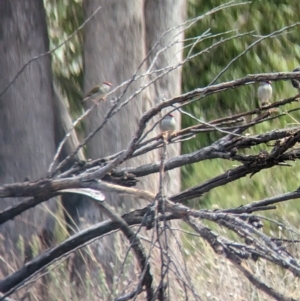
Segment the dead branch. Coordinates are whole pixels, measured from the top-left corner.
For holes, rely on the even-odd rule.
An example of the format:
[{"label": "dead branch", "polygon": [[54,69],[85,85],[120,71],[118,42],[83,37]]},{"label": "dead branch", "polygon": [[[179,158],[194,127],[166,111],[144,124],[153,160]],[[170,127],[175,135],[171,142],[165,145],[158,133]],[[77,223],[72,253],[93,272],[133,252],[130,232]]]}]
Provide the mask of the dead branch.
[{"label": "dead branch", "polygon": [[150,272],[150,265],[148,261],[144,252],[143,247],[136,233],[131,230],[128,224],[123,218],[116,214],[110,206],[104,202],[97,201],[97,204],[101,210],[117,224],[117,225],[130,242],[130,246],[133,250],[138,261],[140,265],[141,272],[140,279],[139,283],[137,287],[137,291],[141,291],[140,286],[142,287],[145,286],[147,295],[147,300],[152,301],[154,292],[153,291],[152,284],[153,280],[152,276]]}]

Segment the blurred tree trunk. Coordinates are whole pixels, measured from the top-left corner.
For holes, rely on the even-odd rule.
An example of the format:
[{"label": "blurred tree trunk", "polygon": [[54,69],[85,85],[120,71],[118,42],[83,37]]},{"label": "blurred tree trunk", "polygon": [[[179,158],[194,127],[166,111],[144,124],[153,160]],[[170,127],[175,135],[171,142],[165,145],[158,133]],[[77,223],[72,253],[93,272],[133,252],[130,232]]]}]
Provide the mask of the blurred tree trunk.
[{"label": "blurred tree trunk", "polygon": [[[46,55],[30,63],[0,99],[0,181],[1,185],[14,182],[22,182],[27,178],[34,180],[46,176],[47,170],[55,152],[53,102],[53,90],[50,55]],[[39,0],[0,0],[0,7],[0,91],[2,92],[26,62],[34,57],[49,51],[47,30],[43,2]],[[48,210],[56,210],[56,200],[51,200],[45,204],[27,211],[13,220],[0,226],[0,231],[4,241],[1,241],[1,273],[6,274],[15,269],[27,260],[23,255],[30,257],[31,253],[29,246],[34,234],[41,247],[50,244],[53,236],[54,220]],[[0,211],[23,200],[19,199],[2,199],[0,203]]]},{"label": "blurred tree trunk", "polygon": [[[158,0],[145,0],[144,10],[146,29],[146,51],[149,52],[153,46],[157,42],[164,32],[181,24],[185,21],[186,15],[186,0],[166,0],[162,1]],[[159,48],[150,55],[150,60],[151,62],[157,52],[157,51],[171,43],[172,41],[176,40],[180,41],[172,47],[162,52],[156,64],[156,70],[171,65],[175,65],[182,60],[182,49],[184,36],[182,32],[180,33],[181,28],[177,28],[177,29],[166,35],[160,43]],[[155,88],[155,92],[151,99],[170,98],[181,94],[181,68],[178,68],[160,79],[154,83]],[[168,187],[168,195],[179,192],[181,184],[180,177],[180,169],[175,169],[167,172],[165,177],[166,183],[165,187]],[[168,146],[168,156],[171,157],[177,156],[180,152],[180,144]],[[172,113],[175,117],[179,128],[181,123],[180,115],[176,111]],[[163,110],[163,114],[167,113]],[[152,100],[152,105],[155,103]]]},{"label": "blurred tree trunk", "polygon": [[[144,1],[126,0],[97,1],[85,0],[84,7],[86,18],[92,14],[98,6],[102,6],[101,11],[85,26],[84,65],[85,76],[84,87],[85,93],[96,84],[105,81],[110,81],[115,86],[132,77],[150,49],[165,30],[173,27],[183,22],[185,17],[185,0],[170,1]],[[88,146],[88,156],[93,159],[114,153],[126,148],[137,127],[137,123],[142,114],[149,109],[163,97],[167,98],[181,92],[181,72],[179,69],[160,80],[155,85],[137,96],[115,116],[109,120],[107,124],[92,140]],[[121,247],[115,235],[111,235],[94,244],[94,264],[90,264],[89,268],[96,272],[96,268],[100,262],[105,272],[107,281],[110,285],[113,281],[114,271],[118,271],[116,253],[123,254]],[[83,199],[77,208],[74,220],[80,221],[79,228],[85,228],[87,224],[98,222],[104,218],[92,202]],[[107,195],[108,202],[120,213],[132,208],[137,208],[144,204],[115,194]],[[109,98],[105,103],[101,103],[97,109],[87,120],[86,129],[88,134],[102,122],[107,111],[111,106]],[[180,60],[182,44],[178,42],[177,46],[164,53],[155,65],[155,70]],[[73,273],[76,283],[80,283],[85,272],[88,267],[86,259],[78,255],[76,259],[75,269]],[[159,175],[152,175],[141,179],[139,187],[154,192],[158,192]],[[166,194],[174,194],[180,190],[180,170],[167,173],[166,178],[172,177]],[[159,160],[159,152],[153,152],[125,163],[130,166],[154,162]],[[140,85],[140,81],[135,81],[130,86],[123,99],[132,94]],[[180,151],[178,144],[167,147],[169,151],[168,156],[178,155]],[[144,73],[148,67],[147,63],[140,69],[139,74]],[[180,126],[180,116],[176,114],[178,129]],[[179,41],[183,41],[183,33],[177,37]],[[156,49],[150,59],[151,60],[159,49]],[[153,135],[158,133],[158,128],[155,128]],[[162,45],[170,42],[164,40]],[[99,277],[93,277],[98,281]],[[172,36],[178,32],[174,31]]]}]

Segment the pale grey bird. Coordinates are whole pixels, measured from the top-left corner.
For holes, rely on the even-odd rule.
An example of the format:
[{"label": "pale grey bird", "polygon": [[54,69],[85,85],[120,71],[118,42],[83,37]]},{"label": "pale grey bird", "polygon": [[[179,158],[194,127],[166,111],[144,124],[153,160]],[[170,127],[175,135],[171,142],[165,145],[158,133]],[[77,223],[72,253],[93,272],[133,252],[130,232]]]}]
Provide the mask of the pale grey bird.
[{"label": "pale grey bird", "polygon": [[164,117],[161,121],[160,124],[160,128],[162,133],[166,133],[167,132],[169,134],[174,133],[176,124],[174,116],[170,113]]},{"label": "pale grey bird", "polygon": [[[300,80],[298,79],[291,79],[292,86],[297,89],[300,94]],[[294,69],[293,72],[300,72],[300,67],[298,67]]]},{"label": "pale grey bird", "polygon": [[269,104],[269,101],[272,96],[272,89],[271,82],[269,81],[263,81],[265,82],[260,82],[260,85],[258,89],[257,94],[259,102],[259,105],[260,107]]}]

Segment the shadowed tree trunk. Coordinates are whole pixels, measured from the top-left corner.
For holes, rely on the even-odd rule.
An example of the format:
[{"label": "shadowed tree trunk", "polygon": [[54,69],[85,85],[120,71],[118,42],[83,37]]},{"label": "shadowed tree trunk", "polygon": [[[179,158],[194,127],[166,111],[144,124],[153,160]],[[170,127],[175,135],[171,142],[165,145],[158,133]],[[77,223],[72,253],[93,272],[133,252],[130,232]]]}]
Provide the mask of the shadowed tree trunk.
[{"label": "shadowed tree trunk", "polygon": [[[0,181],[1,185],[14,182],[21,182],[26,179],[34,180],[46,176],[48,167],[55,153],[53,103],[52,105],[53,91],[50,56],[44,56],[30,64],[20,75],[0,99]],[[43,2],[39,0],[28,0],[24,1],[12,0],[1,0],[0,5],[0,91],[2,92],[26,62],[32,58],[48,51],[49,47]],[[13,220],[0,226],[0,231],[4,241],[0,243],[2,256],[5,261],[0,264],[2,273],[6,274],[30,258],[24,258],[23,251],[27,257],[31,256],[29,244],[34,234],[43,247],[51,242],[53,235],[54,220],[49,214],[49,210],[56,210],[56,200],[51,200],[45,204],[27,211]],[[22,199],[2,199],[0,203],[0,210],[22,201]]]},{"label": "shadowed tree trunk", "polygon": [[[183,22],[185,14],[185,1],[153,1],[153,3],[132,0],[92,1],[86,0],[84,4],[86,18],[92,14],[99,5],[102,7],[100,11],[87,25],[85,29],[84,60],[84,68],[85,74],[84,87],[85,93],[95,85],[104,81],[110,81],[115,86],[131,78],[145,57],[147,52],[153,45],[165,30]],[[163,97],[170,97],[180,93],[181,71],[177,70],[158,82],[152,87],[138,95],[115,116],[109,120],[105,127],[92,139],[88,146],[88,156],[93,159],[114,153],[126,148],[137,128],[139,118],[159,100]],[[123,245],[124,251],[120,252],[120,245],[115,235],[111,235],[96,242],[93,254],[97,260],[93,262],[101,263],[105,271],[106,279],[110,285],[113,281],[114,272],[119,269],[115,266],[119,263],[116,253],[127,253]],[[75,221],[80,221],[79,228],[85,228],[87,224],[98,222],[104,218],[92,202],[83,198],[73,215]],[[131,208],[137,208],[143,205],[136,200],[114,194],[106,194],[107,200],[119,214]],[[86,129],[88,133],[95,129],[104,119],[106,113],[111,106],[111,96],[106,102],[100,104],[87,120]],[[165,53],[155,65],[155,70],[164,67],[168,64],[178,62],[181,57],[181,50],[182,44],[178,42],[178,45]],[[87,261],[78,255],[75,261],[73,276],[78,284],[82,281],[82,277],[88,268],[97,273],[98,264],[85,265]],[[141,179],[139,187],[158,193],[159,175],[152,175]],[[131,166],[159,161],[159,152],[152,152],[144,156],[126,162],[126,166]],[[172,177],[167,194],[174,194],[180,190],[180,170],[166,173],[166,178]],[[141,82],[137,80],[130,85],[123,99],[124,100],[140,86]],[[168,156],[178,155],[180,150],[178,145],[168,146]],[[140,70],[138,74],[144,73],[159,47]],[[180,128],[180,116],[176,114],[177,128]],[[179,33],[178,40],[182,41],[183,36]],[[152,134],[158,134],[158,126]],[[173,61],[168,60],[170,55]],[[92,104],[88,102],[87,107]]]}]

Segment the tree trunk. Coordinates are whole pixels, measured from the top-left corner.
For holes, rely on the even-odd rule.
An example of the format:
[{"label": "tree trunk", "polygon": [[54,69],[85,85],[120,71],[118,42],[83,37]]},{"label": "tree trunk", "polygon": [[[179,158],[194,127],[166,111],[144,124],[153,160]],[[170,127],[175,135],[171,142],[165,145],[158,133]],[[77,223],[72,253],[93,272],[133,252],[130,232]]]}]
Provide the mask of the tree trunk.
[{"label": "tree trunk", "polygon": [[[85,93],[95,85],[104,81],[110,81],[114,87],[132,78],[141,62],[146,57],[146,53],[152,45],[168,27],[172,27],[182,22],[184,17],[184,0],[179,1],[175,4],[171,1],[154,1],[157,5],[153,5],[143,1],[127,0],[96,1],[86,0],[84,4],[86,18],[91,15],[100,4],[102,8],[99,13],[85,26],[84,63],[85,78],[84,83]],[[114,153],[126,148],[137,128],[139,118],[159,100],[162,92],[166,98],[180,93],[180,69],[145,91],[136,96],[112,118],[108,122],[104,128],[88,143],[88,156],[93,159]],[[113,277],[119,275],[117,265],[122,262],[122,258],[118,258],[116,254],[126,254],[126,246],[113,234],[94,243],[93,254],[105,271],[106,279],[110,285],[113,281]],[[83,200],[77,208],[75,219],[80,222],[79,228],[85,228],[87,224],[98,222],[104,218],[91,201]],[[106,101],[102,102],[86,121],[86,130],[88,134],[104,121],[104,116],[111,107],[111,96]],[[115,209],[119,213],[123,213],[131,208],[138,208],[145,204],[114,194],[106,195],[106,199]],[[152,152],[146,155],[136,158],[125,163],[125,166],[134,166],[158,161],[160,159],[159,152]],[[158,193],[159,175],[152,175],[141,179],[138,187]],[[162,60],[155,65],[156,70],[167,65],[166,56],[176,54],[172,60],[177,63],[181,56],[180,50],[182,46],[180,42],[178,45],[163,56]],[[178,192],[180,188],[180,170],[168,173],[172,178],[169,184],[170,188],[167,194],[172,194]],[[78,254],[74,274],[76,279],[76,273],[82,277],[88,267],[82,264],[83,260]],[[140,87],[141,81],[136,79],[128,88],[122,100],[124,100]],[[168,146],[169,152],[168,156],[178,155],[180,151],[178,144],[174,146]],[[144,64],[137,74],[143,74],[151,62],[152,56],[149,61]],[[169,10],[168,15],[179,12],[178,16],[165,20],[165,14]],[[95,273],[99,265],[94,264],[89,266]],[[151,135],[160,133],[157,126]],[[177,113],[177,126],[180,127],[180,120]],[[182,41],[182,35],[177,38]],[[77,277],[77,282],[83,281]],[[87,107],[92,104],[87,102]],[[98,281],[99,276],[94,278]],[[119,89],[117,96],[121,93]]]},{"label": "tree trunk", "polygon": [[[186,17],[186,0],[167,0],[163,1],[157,0],[145,0],[145,6],[144,10],[146,29],[146,49],[148,53],[166,31],[175,27],[178,27],[178,28],[165,35],[157,48],[150,56],[149,60],[151,63],[158,51],[175,41],[179,41],[161,53],[157,61],[155,69],[160,69],[172,65],[177,65],[182,59],[182,53],[184,34],[181,27],[177,26],[184,22]],[[154,83],[155,91],[154,99],[168,99],[181,94],[181,68],[177,68]],[[172,195],[178,193],[181,185],[180,180],[180,169],[175,169],[170,171],[166,174],[164,187],[167,187],[166,195]],[[168,158],[174,157],[180,154],[180,144],[172,144],[167,147],[168,153]],[[180,115],[177,110],[171,113],[175,116],[178,130],[180,128],[181,120]],[[169,109],[163,111],[163,115],[169,111]]]},{"label": "tree trunk", "polygon": [[[53,100],[53,90],[50,55],[37,59],[24,69],[6,92],[0,98],[0,181],[1,185],[14,182],[21,182],[27,179],[34,180],[46,176],[48,167],[55,153]],[[0,94],[19,71],[22,66],[32,58],[48,51],[49,47],[43,2],[39,0],[0,0],[0,7]],[[28,260],[23,255],[30,257],[31,253],[29,244],[33,235],[43,244],[48,244],[53,235],[54,218],[49,214],[49,210],[56,210],[56,200],[51,200],[46,204],[27,211],[13,220],[1,226],[0,230],[4,240],[1,244],[1,255],[8,265],[1,261],[1,272],[5,274]],[[1,210],[22,201],[19,197],[18,199],[2,199],[0,203]]]}]

